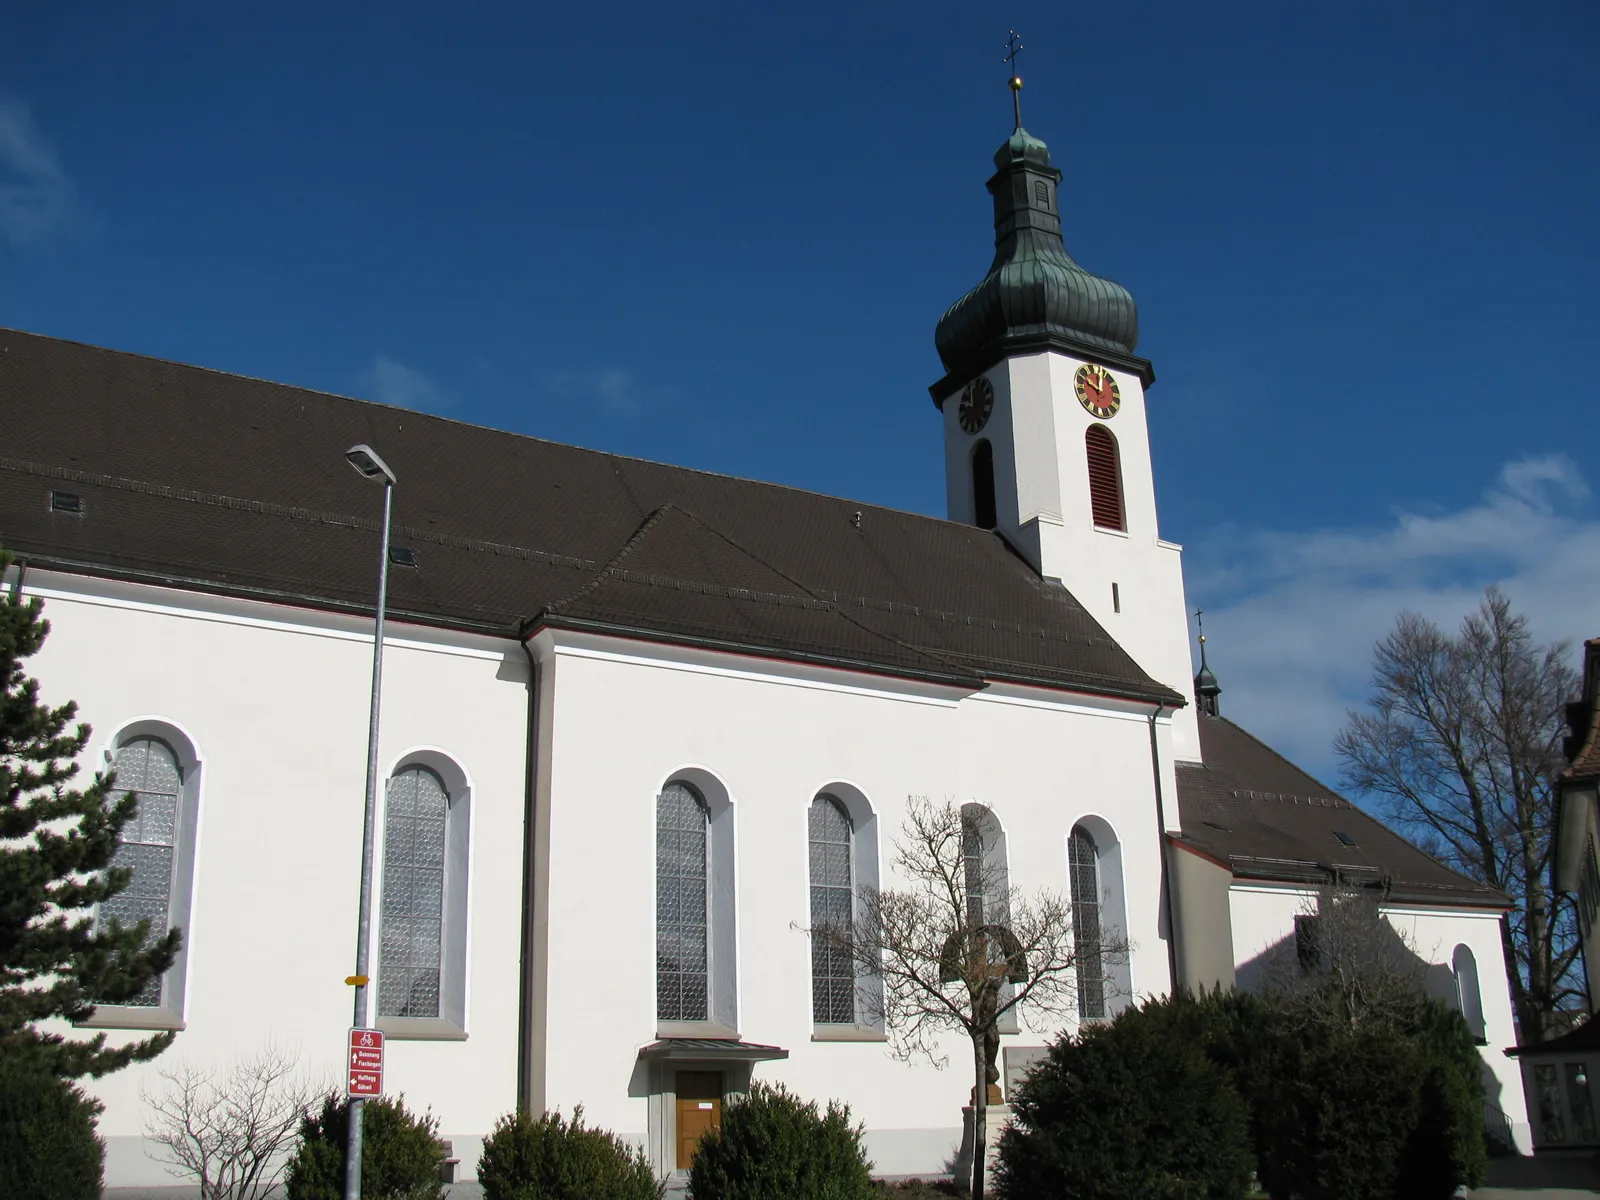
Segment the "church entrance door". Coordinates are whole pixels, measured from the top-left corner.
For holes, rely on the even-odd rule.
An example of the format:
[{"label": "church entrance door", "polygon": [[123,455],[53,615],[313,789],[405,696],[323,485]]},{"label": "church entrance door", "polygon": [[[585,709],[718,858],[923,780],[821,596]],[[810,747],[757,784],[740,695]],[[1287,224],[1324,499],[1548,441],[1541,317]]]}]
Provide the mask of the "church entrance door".
[{"label": "church entrance door", "polygon": [[677,1141],[677,1168],[686,1170],[691,1166],[699,1140],[706,1133],[720,1126],[723,1098],[722,1076],[719,1072],[678,1071],[676,1075]]}]

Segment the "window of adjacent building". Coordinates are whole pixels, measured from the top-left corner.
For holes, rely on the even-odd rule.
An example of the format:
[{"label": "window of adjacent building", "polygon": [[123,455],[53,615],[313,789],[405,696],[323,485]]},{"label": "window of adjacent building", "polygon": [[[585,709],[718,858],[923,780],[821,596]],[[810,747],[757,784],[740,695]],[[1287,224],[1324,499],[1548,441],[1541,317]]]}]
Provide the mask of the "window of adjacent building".
[{"label": "window of adjacent building", "polygon": [[656,858],[657,1006],[659,1019],[670,1021],[706,1021],[709,1015],[709,945],[708,864],[709,820],[707,808],[699,793],[683,782],[672,782],[660,793],[657,806]]},{"label": "window of adjacent building", "polygon": [[1075,826],[1069,837],[1069,871],[1073,929],[1078,1013],[1084,1019],[1104,1018],[1107,1014],[1105,968],[1102,950],[1102,893],[1097,851],[1093,838],[1082,826]]},{"label": "window of adjacent building", "polygon": [[1597,915],[1600,915],[1600,863],[1597,859],[1594,836],[1590,835],[1586,840],[1585,854],[1579,889],[1579,904],[1583,919],[1585,932],[1594,925]]},{"label": "window of adjacent building", "polygon": [[465,1035],[466,920],[470,792],[464,772],[452,761],[437,752],[419,752],[397,768],[389,780],[385,798],[378,940],[377,1013],[379,1028],[399,1037],[449,1037]]},{"label": "window of adjacent building", "polygon": [[[132,792],[137,802],[136,814],[123,827],[111,866],[131,871],[129,886],[100,905],[100,920],[117,920],[125,927],[149,921],[148,943],[161,939],[169,932],[179,848],[183,777],[176,753],[166,741],[152,736],[130,737],[119,746],[114,759],[116,790],[110,795],[113,805]],[[133,1006],[153,1008],[162,1005],[163,976],[150,980],[138,996],[122,1003]]]},{"label": "window of adjacent building", "polygon": [[814,798],[809,814],[810,901],[812,927],[827,932],[812,939],[813,1018],[818,1024],[856,1023],[856,969],[848,941],[854,918],[853,842],[854,832],[851,820],[839,800],[825,793]]},{"label": "window of adjacent building", "polygon": [[1085,437],[1093,522],[1095,526],[1120,531],[1125,529],[1124,512],[1120,472],[1119,452],[1114,436],[1106,427],[1096,424],[1089,427]]},{"label": "window of adjacent building", "polygon": [[997,515],[993,449],[988,439],[981,439],[975,445],[972,453],[971,464],[974,516],[974,524],[981,529],[994,529],[997,524]]}]

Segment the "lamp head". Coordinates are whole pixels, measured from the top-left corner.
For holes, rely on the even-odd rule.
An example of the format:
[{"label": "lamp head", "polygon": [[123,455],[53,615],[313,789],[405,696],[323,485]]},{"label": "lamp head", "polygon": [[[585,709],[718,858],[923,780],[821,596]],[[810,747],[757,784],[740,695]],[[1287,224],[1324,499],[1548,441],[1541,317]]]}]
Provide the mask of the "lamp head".
[{"label": "lamp head", "polygon": [[367,444],[358,444],[347,450],[345,456],[355,470],[365,478],[373,480],[380,480],[387,485],[393,485],[396,481],[395,475],[380,456]]}]

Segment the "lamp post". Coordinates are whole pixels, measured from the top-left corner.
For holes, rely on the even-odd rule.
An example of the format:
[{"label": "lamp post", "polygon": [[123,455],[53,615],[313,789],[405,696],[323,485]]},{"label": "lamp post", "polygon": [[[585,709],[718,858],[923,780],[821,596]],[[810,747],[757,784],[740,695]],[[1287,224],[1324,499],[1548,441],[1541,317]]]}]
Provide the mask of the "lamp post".
[{"label": "lamp post", "polygon": [[[396,479],[394,473],[374,450],[363,443],[350,448],[345,456],[355,470],[366,479],[382,482],[384,491],[382,533],[371,686],[357,946],[355,975],[351,978],[355,988],[353,1026],[358,1029],[370,1027],[368,950],[370,941],[378,759],[378,742],[382,661],[392,494]],[[361,1200],[362,1123],[364,1100],[353,1096],[349,1101],[344,1200]]]}]

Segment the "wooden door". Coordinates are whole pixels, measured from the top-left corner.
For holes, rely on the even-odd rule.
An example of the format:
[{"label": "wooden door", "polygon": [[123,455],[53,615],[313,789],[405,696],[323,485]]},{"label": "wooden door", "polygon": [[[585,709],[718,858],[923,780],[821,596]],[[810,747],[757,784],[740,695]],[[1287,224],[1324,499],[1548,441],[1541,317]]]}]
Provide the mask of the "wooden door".
[{"label": "wooden door", "polygon": [[691,1166],[698,1142],[705,1133],[720,1126],[722,1106],[722,1077],[719,1072],[676,1072],[677,1138],[677,1168],[686,1170]]}]

